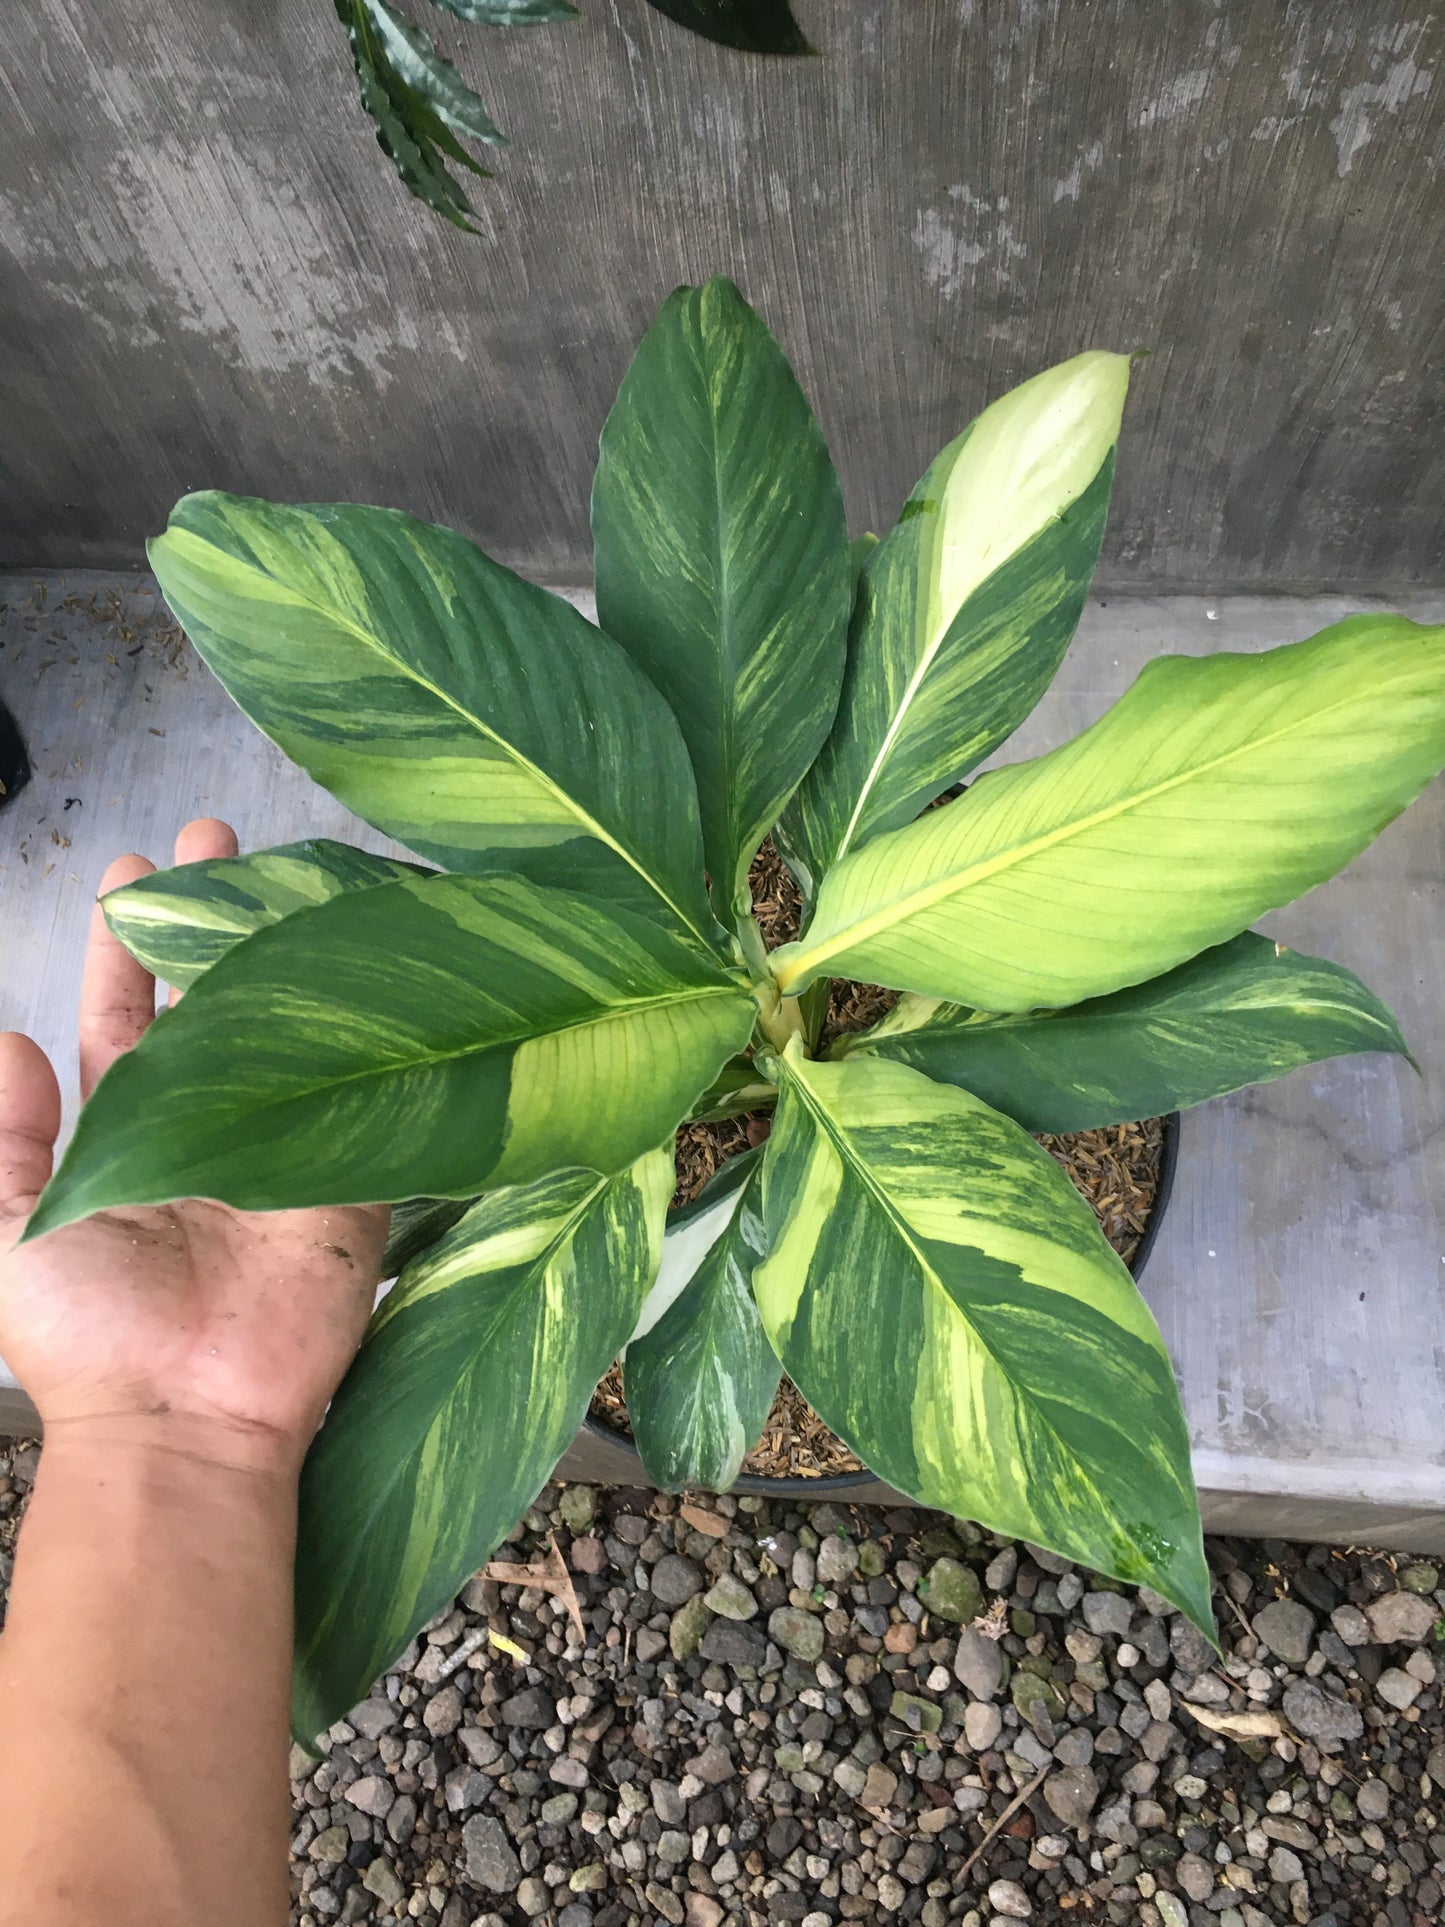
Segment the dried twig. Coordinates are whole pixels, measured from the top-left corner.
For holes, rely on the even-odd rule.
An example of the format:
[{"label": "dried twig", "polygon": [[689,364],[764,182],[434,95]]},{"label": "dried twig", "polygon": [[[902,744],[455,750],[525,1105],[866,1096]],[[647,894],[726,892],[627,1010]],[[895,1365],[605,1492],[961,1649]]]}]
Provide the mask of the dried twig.
[{"label": "dried twig", "polygon": [[1040,1768],[1032,1780],[1016,1794],[986,1834],[978,1846],[968,1857],[954,1878],[955,1891],[964,1878],[983,1855],[1007,1823],[1038,1787],[1049,1770],[1049,1765]]}]

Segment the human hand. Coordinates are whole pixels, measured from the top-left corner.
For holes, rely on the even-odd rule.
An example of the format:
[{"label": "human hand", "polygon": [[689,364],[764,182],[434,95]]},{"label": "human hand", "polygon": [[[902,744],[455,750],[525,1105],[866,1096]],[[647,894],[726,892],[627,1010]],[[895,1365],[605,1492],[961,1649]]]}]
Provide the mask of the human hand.
[{"label": "human hand", "polygon": [[[50,1173],[60,1122],[60,1094],[53,1068],[30,1038],[0,1033],[0,1352],[40,1411],[47,1432],[162,1445],[227,1464],[290,1471],[298,1468],[330,1398],[358,1346],[371,1312],[389,1215],[386,1207],[334,1207],[258,1214],[207,1201],[105,1211],[17,1248],[18,1237]],[[136,1043],[154,1016],[155,981],[112,936],[97,905],[91,929],[79,1019],[81,1090],[86,1097],[109,1065]],[[188,825],[176,841],[177,863],[236,854],[236,836],[225,824],[205,819]],[[109,866],[99,894],[154,870],[146,859],[130,855]]]}]

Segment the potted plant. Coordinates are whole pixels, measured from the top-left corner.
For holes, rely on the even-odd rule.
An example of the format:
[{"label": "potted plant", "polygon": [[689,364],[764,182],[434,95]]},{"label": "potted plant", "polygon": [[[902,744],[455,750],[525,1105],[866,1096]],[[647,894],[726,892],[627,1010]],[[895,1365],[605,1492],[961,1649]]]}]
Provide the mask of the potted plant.
[{"label": "potted plant", "polygon": [[[732,1466],[780,1365],[867,1466],[906,1494],[1161,1593],[1208,1630],[1209,1589],[1181,1406],[1157,1326],[1084,1202],[1028,1133],[1151,1115],[1345,1051],[1405,1048],[1392,1016],[1351,973],[1250,933],[1251,921],[1339,871],[1445,764],[1445,630],[1369,615],[1262,654],[1159,658],[1090,729],[1046,755],[981,775],[955,800],[928,807],[1004,742],[1046,687],[1071,639],[1101,540],[1129,361],[1090,351],[1004,395],[936,458],[885,540],[850,548],[829,453],[779,346],[728,281],[673,294],[642,343],[604,430],[593,501],[599,627],[449,531],[367,506],[292,507],[208,492],[183,498],[150,555],[166,597],[204,658],[256,724],[345,803],[440,872],[320,842],[158,873],[105,899],[112,929],[185,996],[99,1084],[26,1233],[33,1237],[101,1207],[210,1195],[245,1209],[394,1200],[398,1276],[310,1454],[302,1495],[295,1730],[309,1737],[350,1707],[524,1510],[579,1427],[597,1378],[641,1327],[633,1374],[669,1483]],[[772,1133],[665,1239],[678,1121],[767,1106]],[[770,952],[750,912],[749,866],[772,831],[806,901],[800,935]],[[820,1021],[830,979],[887,986],[903,996],[871,1031],[825,1043]]]}]

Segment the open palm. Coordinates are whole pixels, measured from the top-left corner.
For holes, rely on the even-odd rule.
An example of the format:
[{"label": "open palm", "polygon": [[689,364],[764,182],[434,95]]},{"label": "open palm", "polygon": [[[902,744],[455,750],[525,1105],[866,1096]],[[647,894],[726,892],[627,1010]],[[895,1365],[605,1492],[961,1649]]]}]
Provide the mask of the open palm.
[{"label": "open palm", "polygon": [[[300,1459],[360,1340],[372,1306],[389,1214],[383,1206],[247,1214],[206,1200],[102,1212],[17,1249],[17,1239],[50,1172],[60,1121],[60,1095],[53,1068],[33,1041],[14,1033],[0,1036],[0,1351],[51,1428],[78,1420],[133,1418],[199,1421],[227,1456]],[[80,1013],[81,1088],[86,1096],[111,1063],[138,1040],[155,1013],[155,981],[111,936],[98,908],[92,927]],[[176,841],[177,863],[235,854],[236,838],[226,825],[206,820],[189,824]],[[153,869],[144,858],[127,857],[110,866],[101,894]]]}]

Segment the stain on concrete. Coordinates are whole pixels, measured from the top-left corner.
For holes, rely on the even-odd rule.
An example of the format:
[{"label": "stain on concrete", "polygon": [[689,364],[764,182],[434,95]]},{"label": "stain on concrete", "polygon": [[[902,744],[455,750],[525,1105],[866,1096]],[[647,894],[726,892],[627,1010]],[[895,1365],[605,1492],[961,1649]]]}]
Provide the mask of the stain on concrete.
[{"label": "stain on concrete", "polygon": [[1180,75],[1166,85],[1138,114],[1137,126],[1145,127],[1172,122],[1192,113],[1203,101],[1211,88],[1212,74],[1208,68],[1197,68]]},{"label": "stain on concrete", "polygon": [[979,196],[967,184],[958,184],[948,187],[949,209],[926,208],[919,211],[912,237],[924,259],[925,279],[949,300],[977,278],[974,270],[982,270],[995,287],[1007,287],[1012,279],[1010,264],[1027,256],[1028,248],[1019,238],[1009,217],[1009,196]]},{"label": "stain on concrete", "polygon": [[1104,157],[1103,142],[1095,140],[1080,150],[1072,166],[1067,173],[1052,183],[1052,199],[1056,203],[1066,199],[1075,202],[1079,200],[1085,176],[1098,170],[1102,165]]},{"label": "stain on concrete", "polygon": [[1349,175],[1359,154],[1370,144],[1381,114],[1396,115],[1407,102],[1430,91],[1433,71],[1420,69],[1411,55],[1392,62],[1382,81],[1360,83],[1341,90],[1339,112],[1329,124],[1337,148],[1337,173],[1341,179]]}]

